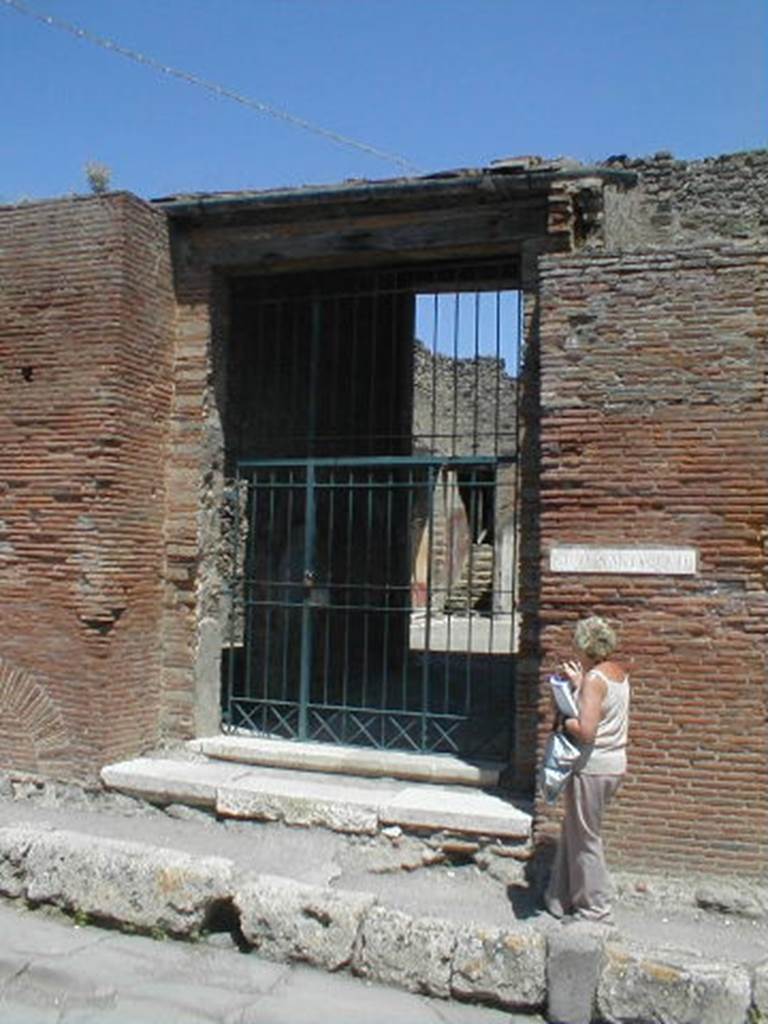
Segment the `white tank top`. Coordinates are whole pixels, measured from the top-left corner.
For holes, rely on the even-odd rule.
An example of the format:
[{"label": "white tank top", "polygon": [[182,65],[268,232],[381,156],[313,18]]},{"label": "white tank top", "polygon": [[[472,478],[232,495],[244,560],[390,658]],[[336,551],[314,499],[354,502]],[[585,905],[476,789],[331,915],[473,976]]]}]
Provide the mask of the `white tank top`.
[{"label": "white tank top", "polygon": [[592,670],[606,683],[606,694],[603,700],[600,717],[594,742],[583,766],[578,770],[582,773],[589,774],[621,775],[626,772],[627,763],[626,758],[630,691],[628,675],[620,682],[611,681],[604,673],[597,669]]}]

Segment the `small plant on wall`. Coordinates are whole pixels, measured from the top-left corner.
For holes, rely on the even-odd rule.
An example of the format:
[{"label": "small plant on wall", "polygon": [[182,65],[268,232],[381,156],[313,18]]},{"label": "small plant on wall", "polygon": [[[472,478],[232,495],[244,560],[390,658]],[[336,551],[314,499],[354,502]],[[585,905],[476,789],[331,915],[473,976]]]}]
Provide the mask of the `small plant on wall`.
[{"label": "small plant on wall", "polygon": [[95,161],[88,161],[85,165],[84,169],[89,186],[92,192],[97,195],[106,193],[110,188],[112,173],[111,168],[101,162]]}]

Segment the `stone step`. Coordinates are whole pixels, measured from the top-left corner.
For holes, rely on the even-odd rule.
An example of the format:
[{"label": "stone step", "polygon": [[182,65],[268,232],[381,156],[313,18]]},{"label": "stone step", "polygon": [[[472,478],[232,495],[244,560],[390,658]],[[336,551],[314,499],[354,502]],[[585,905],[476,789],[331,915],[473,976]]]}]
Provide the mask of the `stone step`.
[{"label": "stone step", "polygon": [[495,562],[494,547],[482,544],[474,544],[460,576],[446,597],[445,608],[449,611],[471,609],[492,590]]},{"label": "stone step", "polygon": [[190,749],[215,759],[269,767],[377,778],[392,778],[450,785],[460,785],[487,788],[497,786],[502,766],[497,763],[471,763],[449,754],[426,755],[399,751],[387,751],[347,746],[258,737],[249,735],[217,735],[191,741],[188,745]]},{"label": "stone step", "polygon": [[407,831],[440,832],[526,844],[531,836],[531,815],[528,807],[497,795],[465,787],[455,787],[390,779],[368,779],[213,761],[197,762],[186,760],[142,758],[103,767],[102,780],[107,787],[159,804],[185,804],[212,809],[221,817],[282,822],[286,824],[328,828],[340,832],[372,835],[386,827],[397,826]]}]

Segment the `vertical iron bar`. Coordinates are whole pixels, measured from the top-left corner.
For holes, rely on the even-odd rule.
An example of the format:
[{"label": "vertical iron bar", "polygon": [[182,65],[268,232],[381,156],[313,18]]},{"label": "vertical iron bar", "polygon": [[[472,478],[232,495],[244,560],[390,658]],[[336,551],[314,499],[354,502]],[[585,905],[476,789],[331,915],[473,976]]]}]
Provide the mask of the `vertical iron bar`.
[{"label": "vertical iron bar", "polygon": [[308,409],[308,452],[310,456],[317,455],[318,372],[320,349],[321,314],[321,302],[319,298],[313,296],[311,311],[312,322],[311,327],[308,393],[307,405]]},{"label": "vertical iron bar", "polygon": [[305,493],[306,494],[304,534],[304,563],[305,581],[310,585],[303,587],[301,626],[301,653],[298,730],[299,740],[306,740],[308,733],[308,709],[310,693],[310,676],[312,668],[312,624],[311,584],[315,570],[314,552],[315,538],[315,468],[312,462],[307,463]]},{"label": "vertical iron bar", "polygon": [[422,660],[420,738],[420,749],[426,752],[428,739],[428,719],[430,703],[429,698],[431,647],[432,587],[432,568],[434,553],[433,547],[434,541],[434,516],[432,510],[435,488],[435,467],[430,465],[428,471],[428,478],[430,501],[428,525],[427,593],[424,642],[424,648]]},{"label": "vertical iron bar", "polygon": [[330,649],[332,633],[330,629],[331,617],[334,612],[334,606],[333,579],[335,575],[332,571],[333,547],[333,540],[335,529],[336,480],[336,470],[332,467],[327,470],[328,475],[327,484],[327,499],[328,513],[326,555],[324,567],[324,578],[321,582],[326,591],[328,600],[324,607],[325,637],[323,656],[323,703],[329,704],[329,678],[331,666],[331,654]]},{"label": "vertical iron bar", "polygon": [[[405,649],[402,653],[401,692],[401,707],[404,711],[407,707],[406,697],[408,685],[411,656],[411,631],[414,615],[414,607],[412,587],[412,583],[409,579],[409,585],[407,605],[408,626],[405,641]],[[410,532],[412,528],[413,516],[413,466],[409,470],[409,480],[407,490],[407,504],[405,521]],[[417,540],[416,554],[414,554],[409,535],[409,564],[415,569],[421,537]]]},{"label": "vertical iron bar", "polygon": [[[282,300],[269,304],[262,300],[261,305],[261,317],[262,327],[259,351],[266,372],[273,374],[272,378],[266,376],[267,380],[273,379],[279,382],[278,387],[285,390],[289,383],[285,376],[288,372],[287,356],[286,348],[283,343],[285,304]],[[266,425],[262,412],[259,417],[264,434],[268,438],[267,451],[272,455],[278,443],[272,432],[272,424]],[[266,324],[272,324],[273,338],[268,338]],[[263,396],[263,384],[260,389]],[[267,357],[265,349],[270,353]]]},{"label": "vertical iron bar", "polygon": [[495,338],[494,342],[495,372],[495,393],[493,427],[493,452],[495,459],[492,482],[490,488],[489,501],[492,512],[493,533],[492,538],[492,558],[491,573],[492,583],[489,636],[489,654],[493,653],[498,610],[502,612],[505,606],[500,545],[502,541],[500,512],[503,499],[503,484],[500,488],[498,459],[500,450],[499,437],[500,429],[502,366],[506,369],[506,364],[502,364],[501,342],[502,332],[502,293],[498,290],[495,294]]},{"label": "vertical iron bar", "polygon": [[[444,698],[450,692],[451,676],[453,624],[453,608],[447,607],[445,616],[446,638],[442,661],[443,669]],[[449,511],[448,520],[452,518],[455,505],[457,486],[457,471],[446,468],[444,472],[445,486]],[[452,539],[452,529],[446,536],[446,600],[453,591],[452,582],[454,570],[453,544],[447,542]],[[446,704],[442,710],[446,710]]]},{"label": "vertical iron bar", "polygon": [[333,419],[327,424],[328,429],[327,437],[323,439],[321,454],[345,455],[342,431],[339,421],[338,412],[341,395],[341,362],[340,353],[342,333],[341,327],[342,317],[342,302],[338,294],[334,300],[330,323],[326,328],[327,335],[324,348],[331,349],[327,360],[330,379],[326,399],[327,407],[333,412]]},{"label": "vertical iron bar", "polygon": [[458,342],[460,330],[460,294],[457,290],[454,296],[454,313],[452,350],[453,358],[453,381],[452,414],[451,447],[450,452],[453,457],[461,453],[457,453],[458,428],[458,412],[459,392],[458,369]]},{"label": "vertical iron bar", "polygon": [[[499,524],[499,518],[498,511],[500,503],[498,464],[495,464],[492,473],[492,477],[487,486],[487,495],[484,499],[486,508],[491,508],[493,530],[491,537],[491,597],[490,595],[488,653],[492,654],[494,650],[494,634],[497,623],[497,612],[498,608],[497,589],[501,589],[500,563],[497,557],[498,546],[501,542],[498,528]],[[497,572],[499,577],[497,582]]]},{"label": "vertical iron bar", "polygon": [[473,433],[471,454],[478,454],[478,447],[480,423],[479,419],[480,397],[480,361],[479,357],[480,331],[480,308],[481,296],[480,292],[475,292],[474,299],[474,378],[472,419],[473,425]]},{"label": "vertical iron bar", "polygon": [[376,398],[381,402],[381,389],[377,387],[377,375],[376,370],[379,352],[380,334],[378,329],[379,301],[379,275],[375,274],[369,310],[369,343],[367,349],[370,361],[369,372],[368,415],[368,435],[366,453],[371,454],[380,454],[379,447],[380,442],[375,430],[379,425],[380,410],[377,406]]},{"label": "vertical iron bar", "polygon": [[366,491],[366,514],[365,545],[366,552],[365,559],[365,576],[362,594],[364,603],[363,632],[363,665],[361,703],[363,707],[367,705],[370,642],[370,615],[371,587],[372,517],[373,506],[372,499],[373,492],[372,483],[372,474],[369,470]]},{"label": "vertical iron bar", "polygon": [[240,551],[240,495],[241,485],[240,470],[238,466],[235,475],[235,484],[233,500],[234,507],[232,521],[230,588],[229,627],[229,659],[227,677],[227,693],[226,710],[227,724],[231,727],[235,725],[234,718],[235,641],[238,602],[241,606],[243,619],[241,650],[245,655],[244,631],[244,580],[240,583],[238,570]]},{"label": "vertical iron bar", "polygon": [[353,561],[353,532],[355,501],[355,484],[353,471],[350,467],[347,472],[347,514],[346,537],[345,582],[344,648],[342,694],[342,702],[345,708],[349,705],[350,647],[350,622],[354,600],[352,569]]},{"label": "vertical iron bar", "polygon": [[389,482],[386,492],[387,507],[386,511],[385,552],[385,564],[383,586],[384,600],[382,609],[380,613],[384,618],[382,662],[382,687],[381,706],[385,709],[388,705],[388,661],[391,607],[391,581],[392,571],[391,562],[392,540],[392,502],[393,490],[396,485],[395,480],[396,469],[390,468],[389,475]]},{"label": "vertical iron bar", "polygon": [[288,653],[291,647],[291,635],[293,624],[295,607],[293,597],[293,584],[291,580],[293,537],[293,509],[295,484],[294,479],[294,469],[289,469],[288,474],[286,519],[285,534],[286,538],[285,545],[285,579],[281,580],[282,595],[281,600],[283,626],[282,647],[282,669],[280,690],[281,700],[289,700],[289,672]]},{"label": "vertical iron bar", "polygon": [[398,425],[397,406],[398,382],[401,377],[402,363],[402,350],[400,326],[399,322],[402,309],[401,298],[395,287],[388,295],[388,303],[390,311],[390,336],[385,355],[389,357],[384,362],[389,367],[388,380],[387,413],[385,427],[386,441],[381,450],[381,454],[405,454],[405,447],[401,439]]},{"label": "vertical iron bar", "polygon": [[253,695],[252,686],[253,625],[251,612],[253,580],[252,580],[255,540],[257,489],[255,478],[255,473],[248,479],[247,490],[248,530],[247,530],[244,581],[244,624],[243,651],[245,662],[245,696],[250,699]]},{"label": "vertical iron bar", "polygon": [[[296,457],[309,455],[307,450],[301,447],[303,439],[300,434],[300,428],[306,408],[301,391],[306,382],[305,361],[299,357],[305,351],[299,336],[302,318],[302,301],[295,299],[281,300],[279,307],[278,324],[282,321],[283,307],[287,308],[289,328],[286,332],[287,351],[286,363],[290,366],[289,379],[287,447],[283,448],[289,456]],[[279,349],[283,351],[282,338],[278,340]]]},{"label": "vertical iron bar", "polygon": [[349,361],[349,387],[345,389],[345,396],[349,425],[346,443],[351,454],[363,454],[356,449],[359,442],[358,438],[361,433],[362,423],[358,424],[358,408],[361,396],[358,386],[358,378],[360,357],[359,352],[359,297],[356,291],[351,297],[351,353]]},{"label": "vertical iron bar", "polygon": [[502,369],[501,342],[501,293],[496,292],[495,314],[495,347],[494,351],[495,363],[495,391],[493,445],[493,454],[498,457],[499,451],[500,417]]},{"label": "vertical iron bar", "polygon": [[438,377],[437,373],[438,357],[439,306],[439,296],[435,292],[434,299],[433,332],[432,345],[431,376],[431,435],[429,442],[428,450],[434,454],[439,453],[437,420],[438,408]]},{"label": "vertical iron bar", "polygon": [[468,714],[471,704],[471,687],[472,681],[471,670],[473,629],[474,623],[472,594],[475,582],[474,577],[474,526],[476,519],[476,498],[477,470],[475,466],[469,469],[470,474],[469,495],[470,495],[468,516],[469,524],[468,578],[467,597],[467,637],[465,657],[465,680],[464,713]]},{"label": "vertical iron bar", "polygon": [[[265,608],[266,624],[264,646],[263,677],[265,681],[269,679],[270,670],[271,637],[273,591],[273,567],[272,562],[275,547],[274,540],[275,496],[276,487],[274,471],[269,476],[268,492],[269,508],[267,520],[266,559],[266,571],[265,575],[266,597]],[[261,695],[266,696],[266,692]]]}]

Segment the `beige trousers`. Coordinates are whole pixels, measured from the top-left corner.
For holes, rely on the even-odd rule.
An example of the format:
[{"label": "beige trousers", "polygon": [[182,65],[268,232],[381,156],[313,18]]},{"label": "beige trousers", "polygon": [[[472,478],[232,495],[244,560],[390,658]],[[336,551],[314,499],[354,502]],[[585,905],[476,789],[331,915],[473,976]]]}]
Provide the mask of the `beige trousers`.
[{"label": "beige trousers", "polygon": [[607,919],[610,915],[613,889],[605,863],[600,833],[603,811],[621,784],[623,777],[616,775],[595,775],[574,773],[564,791],[564,816],[559,843],[548,887],[545,896],[545,905],[554,916],[561,917],[570,914],[592,920]]}]

